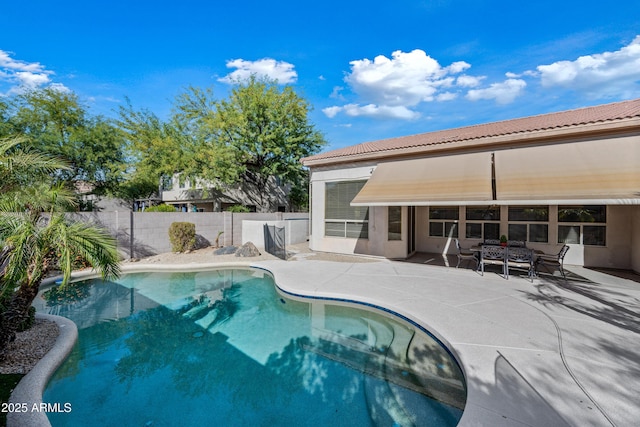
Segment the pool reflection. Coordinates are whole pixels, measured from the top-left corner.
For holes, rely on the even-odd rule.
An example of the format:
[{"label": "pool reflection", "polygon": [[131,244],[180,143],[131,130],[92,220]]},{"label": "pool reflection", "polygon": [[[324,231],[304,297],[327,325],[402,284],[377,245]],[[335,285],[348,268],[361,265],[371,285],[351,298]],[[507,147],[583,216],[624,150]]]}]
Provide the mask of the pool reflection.
[{"label": "pool reflection", "polygon": [[[467,394],[462,373],[447,351],[423,331],[385,312],[328,301],[292,299],[277,293],[271,276],[260,270],[224,270],[182,276],[148,273],[127,275],[118,283],[93,281],[79,293],[71,291],[69,301],[60,300],[58,291],[53,306],[42,299],[40,310],[62,314],[79,323],[79,340],[71,355],[55,375],[45,393],[45,401],[70,401],[75,409],[69,414],[50,414],[53,425],[103,425],[114,424],[113,414],[101,421],[101,409],[116,407],[126,423],[163,425],[171,420],[183,425],[201,425],[206,414],[194,405],[215,409],[216,425],[255,425],[273,417],[276,425],[425,425],[456,425],[461,416]],[[150,410],[141,411],[138,402],[142,399]]]}]

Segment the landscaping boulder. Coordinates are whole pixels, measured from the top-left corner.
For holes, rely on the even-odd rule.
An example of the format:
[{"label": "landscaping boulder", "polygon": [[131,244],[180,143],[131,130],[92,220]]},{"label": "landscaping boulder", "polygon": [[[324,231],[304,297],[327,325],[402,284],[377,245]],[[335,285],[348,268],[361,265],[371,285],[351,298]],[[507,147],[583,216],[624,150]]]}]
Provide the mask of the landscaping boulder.
[{"label": "landscaping boulder", "polygon": [[261,254],[254,244],[251,242],[247,242],[238,249],[235,254],[238,257],[249,257],[260,256]]},{"label": "landscaping boulder", "polygon": [[213,253],[215,255],[228,255],[236,253],[238,249],[238,247],[234,245],[230,245],[232,246],[228,246],[216,249]]}]

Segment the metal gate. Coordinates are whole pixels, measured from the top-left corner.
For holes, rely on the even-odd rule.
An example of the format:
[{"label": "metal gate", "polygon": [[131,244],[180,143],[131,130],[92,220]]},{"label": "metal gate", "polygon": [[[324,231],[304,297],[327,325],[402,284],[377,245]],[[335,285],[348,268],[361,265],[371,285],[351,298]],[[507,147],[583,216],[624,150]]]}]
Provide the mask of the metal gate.
[{"label": "metal gate", "polygon": [[277,227],[273,225],[264,224],[264,237],[265,251],[281,259],[286,260],[287,258],[286,246],[285,245],[286,240],[285,227]]}]

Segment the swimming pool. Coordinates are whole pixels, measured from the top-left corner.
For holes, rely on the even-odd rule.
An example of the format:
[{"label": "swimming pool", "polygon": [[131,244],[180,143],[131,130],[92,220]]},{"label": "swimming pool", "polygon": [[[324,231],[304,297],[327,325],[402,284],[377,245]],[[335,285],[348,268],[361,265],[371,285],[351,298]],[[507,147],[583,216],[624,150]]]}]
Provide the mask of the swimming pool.
[{"label": "swimming pool", "polygon": [[199,426],[216,425],[225,426],[410,425],[453,426],[459,421],[467,396],[462,372],[448,351],[419,327],[381,310],[336,301],[296,299],[279,291],[269,273],[258,269],[220,269],[203,272],[179,273],[136,273],[124,275],[117,283],[92,280],[77,283],[61,293],[55,289],[41,293],[36,305],[39,311],[70,317],[79,327],[79,340],[69,357],[51,379],[42,399],[48,403],[69,404],[72,411],[48,414],[53,426]]}]

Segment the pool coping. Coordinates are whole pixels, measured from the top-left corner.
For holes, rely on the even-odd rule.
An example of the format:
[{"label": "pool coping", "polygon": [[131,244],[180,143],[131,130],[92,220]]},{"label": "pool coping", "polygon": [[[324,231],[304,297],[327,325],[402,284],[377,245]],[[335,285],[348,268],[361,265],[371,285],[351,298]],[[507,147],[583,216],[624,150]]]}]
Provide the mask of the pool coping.
[{"label": "pool coping", "polygon": [[9,403],[20,404],[27,404],[27,412],[7,412],[7,427],[51,427],[46,411],[34,410],[34,404],[39,409],[42,402],[43,393],[49,380],[60,365],[64,362],[76,343],[78,336],[78,329],[74,322],[64,317],[48,314],[36,313],[36,318],[49,321],[55,322],[59,329],[59,334],[52,349],[41,359],[27,375],[22,378],[10,396]]},{"label": "pool coping", "polygon": [[[392,277],[402,277],[406,283],[423,286],[425,278],[435,279],[459,286],[462,279],[465,292],[489,292],[507,288],[504,296],[512,303],[517,301],[512,292],[531,288],[530,282],[517,284],[497,277],[479,276],[470,271],[408,264],[387,260],[372,264],[339,263],[330,261],[288,262],[265,260],[247,261],[241,262],[225,262],[157,265],[140,263],[123,265],[122,273],[153,271],[204,271],[217,268],[258,268],[273,276],[277,287],[284,291],[304,297],[339,299],[380,306],[410,319],[425,328],[443,343],[455,357],[464,374],[467,385],[467,401],[459,427],[491,425],[500,426],[545,425],[546,411],[551,411],[559,422],[552,425],[606,425],[608,421],[615,425],[580,384],[573,384],[567,373],[573,375],[566,363],[566,356],[581,369],[592,365],[581,366],[575,355],[566,355],[556,348],[561,332],[556,321],[583,321],[582,319],[556,318],[523,301],[515,309],[518,313],[501,312],[510,307],[503,302],[480,299],[484,311],[476,313],[482,321],[495,326],[495,319],[491,314],[499,310],[508,323],[515,316],[516,321],[545,321],[531,332],[532,336],[517,337],[518,327],[485,331],[483,325],[476,325],[468,320],[448,326],[440,317],[450,318],[449,313],[433,309],[459,311],[459,307],[441,303],[425,295],[406,298],[390,298],[389,287],[379,284]],[[508,371],[531,376],[539,366],[548,367],[558,384],[524,384],[533,395],[519,393],[523,384],[520,379],[501,376],[502,384],[486,382]],[[606,392],[597,398],[611,410],[613,400],[618,400],[616,393]],[[79,280],[96,276],[94,271],[75,272],[71,280]],[[26,417],[20,417],[20,422],[8,426],[49,426],[39,421],[34,424],[26,424]],[[597,381],[609,381],[610,370],[594,376]],[[630,414],[640,414],[640,407],[623,403]],[[520,343],[521,338],[526,345],[522,348],[509,346],[513,342]],[[591,394],[600,392],[592,384],[588,387]],[[40,396],[48,380],[48,376],[39,388]],[[48,364],[49,376],[57,369]],[[637,291],[634,286],[629,295],[631,299]],[[589,400],[597,406],[597,410],[588,406]],[[300,282],[303,273],[309,279]],[[410,285],[405,291],[414,292]],[[498,360],[505,365],[498,366]],[[510,365],[513,360],[517,366]]]}]

